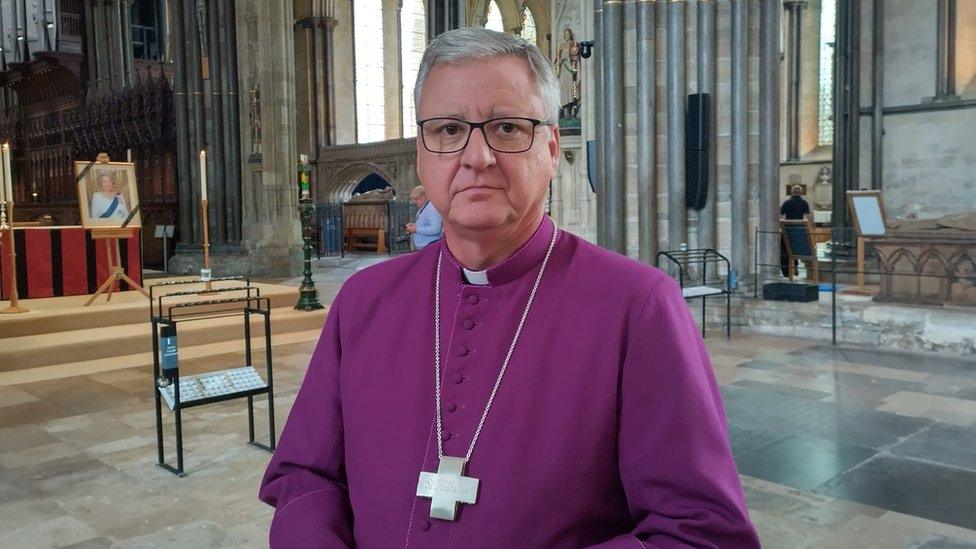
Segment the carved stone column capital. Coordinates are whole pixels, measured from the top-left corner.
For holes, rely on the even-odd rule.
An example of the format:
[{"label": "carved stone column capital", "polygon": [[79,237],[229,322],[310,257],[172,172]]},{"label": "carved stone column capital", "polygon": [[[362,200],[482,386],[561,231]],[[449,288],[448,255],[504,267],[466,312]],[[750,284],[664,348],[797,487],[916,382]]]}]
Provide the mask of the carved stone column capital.
[{"label": "carved stone column capital", "polygon": [[796,11],[804,9],[808,7],[809,0],[785,0],[783,4],[785,9],[790,10]]}]

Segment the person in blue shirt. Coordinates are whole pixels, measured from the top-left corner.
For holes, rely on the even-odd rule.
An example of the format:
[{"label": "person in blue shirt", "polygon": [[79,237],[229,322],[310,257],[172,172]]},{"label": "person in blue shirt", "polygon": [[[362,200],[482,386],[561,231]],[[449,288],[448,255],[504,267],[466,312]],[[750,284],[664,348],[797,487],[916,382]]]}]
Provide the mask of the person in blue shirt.
[{"label": "person in blue shirt", "polygon": [[411,190],[410,200],[418,209],[415,222],[406,224],[406,229],[412,235],[412,239],[415,250],[419,250],[428,245],[440,239],[442,235],[442,219],[439,213],[427,199],[423,186],[416,186]]}]

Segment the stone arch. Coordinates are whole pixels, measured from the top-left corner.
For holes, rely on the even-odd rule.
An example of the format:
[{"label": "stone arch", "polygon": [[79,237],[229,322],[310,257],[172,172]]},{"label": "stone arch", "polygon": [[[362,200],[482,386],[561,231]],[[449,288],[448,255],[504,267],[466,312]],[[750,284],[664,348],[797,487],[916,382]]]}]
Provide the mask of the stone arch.
[{"label": "stone arch", "polygon": [[[551,46],[552,37],[551,20],[551,16],[549,8],[549,3],[544,0],[529,0],[523,3],[523,7],[528,9],[531,13],[534,19],[536,24],[538,40],[537,44],[542,51],[547,57],[551,58],[553,53]],[[577,36],[577,40],[582,39]],[[577,28],[576,33],[580,32]],[[562,31],[559,31],[560,37]]]},{"label": "stone arch", "polygon": [[319,200],[345,200],[351,197],[353,191],[361,180],[372,172],[379,175],[396,188],[394,184],[395,180],[387,171],[378,165],[370,162],[358,162],[346,166],[337,171],[326,183],[327,195]]},{"label": "stone arch", "polygon": [[936,250],[928,250],[919,256],[917,264],[918,270],[918,299],[923,302],[943,304],[948,296],[948,285],[949,263],[943,254]]},{"label": "stone arch", "polygon": [[[520,7],[521,3],[516,0],[494,0],[498,6],[506,32],[512,33],[517,29],[521,27],[521,12]],[[484,26],[486,21],[488,6],[490,0],[474,0],[473,4],[470,4],[471,10],[468,20],[470,25],[475,26]]]},{"label": "stone arch", "polygon": [[917,297],[917,283],[918,263],[914,255],[908,250],[903,248],[897,250],[887,258],[880,254],[883,269],[888,275],[882,277],[879,297],[886,300],[916,301]]}]

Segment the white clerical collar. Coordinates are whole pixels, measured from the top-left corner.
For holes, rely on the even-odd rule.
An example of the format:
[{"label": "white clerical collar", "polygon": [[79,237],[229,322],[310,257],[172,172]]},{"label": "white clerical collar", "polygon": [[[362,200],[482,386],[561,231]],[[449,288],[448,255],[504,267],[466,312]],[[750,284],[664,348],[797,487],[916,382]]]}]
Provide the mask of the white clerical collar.
[{"label": "white clerical collar", "polygon": [[473,271],[466,268],[462,268],[465,280],[470,284],[475,285],[488,285],[487,270]]}]

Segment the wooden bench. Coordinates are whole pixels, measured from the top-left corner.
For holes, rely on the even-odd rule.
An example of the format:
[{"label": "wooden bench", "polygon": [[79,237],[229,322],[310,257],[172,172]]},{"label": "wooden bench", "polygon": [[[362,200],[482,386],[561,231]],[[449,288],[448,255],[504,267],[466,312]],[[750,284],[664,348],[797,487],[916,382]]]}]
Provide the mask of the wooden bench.
[{"label": "wooden bench", "polygon": [[374,250],[379,254],[387,252],[386,235],[386,230],[381,228],[345,228],[343,231],[343,246],[346,251],[366,249],[364,250]]}]

